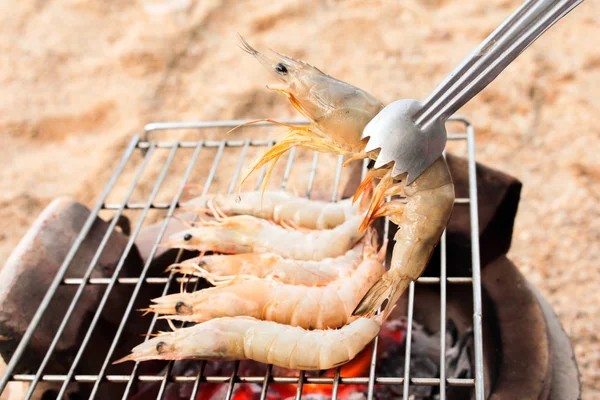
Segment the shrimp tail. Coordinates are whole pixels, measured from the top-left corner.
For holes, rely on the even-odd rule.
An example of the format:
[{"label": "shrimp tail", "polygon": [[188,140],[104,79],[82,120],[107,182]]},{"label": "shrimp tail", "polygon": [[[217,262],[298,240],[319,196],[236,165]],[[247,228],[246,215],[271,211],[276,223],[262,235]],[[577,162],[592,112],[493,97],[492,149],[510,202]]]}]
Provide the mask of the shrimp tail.
[{"label": "shrimp tail", "polygon": [[154,311],[150,308],[141,308],[143,309],[139,309],[136,311],[143,312],[142,316],[144,316],[148,315],[148,314],[153,312]]},{"label": "shrimp tail", "polygon": [[411,282],[406,275],[400,275],[393,271],[388,271],[383,275],[381,279],[372,286],[359,303],[353,312],[352,316],[364,316],[369,317],[375,314],[380,307],[384,305],[386,310],[392,308]]}]

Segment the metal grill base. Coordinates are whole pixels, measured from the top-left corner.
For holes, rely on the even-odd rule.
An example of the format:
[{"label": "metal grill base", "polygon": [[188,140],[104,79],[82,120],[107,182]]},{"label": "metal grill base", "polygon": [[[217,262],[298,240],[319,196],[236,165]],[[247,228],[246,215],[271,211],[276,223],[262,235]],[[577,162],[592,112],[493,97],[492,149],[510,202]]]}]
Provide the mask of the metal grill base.
[{"label": "metal grill base", "polygon": [[[262,399],[266,398],[268,385],[272,383],[297,384],[297,398],[301,398],[303,384],[333,384],[332,398],[336,399],[340,384],[366,384],[368,398],[372,399],[375,385],[401,385],[406,399],[410,385],[439,386],[441,400],[445,399],[446,386],[473,387],[476,400],[484,399],[481,289],[474,136],[473,128],[465,118],[452,118],[462,125],[465,133],[449,135],[449,141],[466,141],[469,167],[469,197],[456,199],[457,206],[469,206],[471,219],[472,276],[446,277],[446,233],[441,238],[440,277],[424,277],[411,284],[408,293],[408,322],[404,376],[392,377],[376,376],[378,338],[375,340],[368,377],[340,378],[339,367],[333,379],[308,377],[301,371],[297,377],[284,377],[272,376],[270,367],[262,377],[238,376],[236,363],[231,376],[171,376],[171,362],[166,375],[144,375],[139,373],[139,363],[134,365],[129,375],[107,374],[109,367],[116,358],[115,352],[134,309],[134,304],[144,285],[163,285],[163,294],[182,282],[195,288],[199,279],[170,276],[148,277],[150,266],[166,230],[168,222],[177,209],[184,190],[200,159],[206,160],[206,152],[213,154],[211,165],[205,177],[201,194],[207,194],[216,180],[229,180],[227,192],[231,193],[236,186],[244,166],[249,163],[247,153],[252,149],[263,151],[274,144],[274,140],[234,140],[158,141],[149,139],[158,131],[203,130],[234,127],[246,121],[225,121],[190,123],[167,123],[151,124],[146,127],[143,137],[134,137],[65,259],[8,365],[0,383],[0,394],[9,381],[32,382],[26,398],[31,397],[37,384],[41,381],[62,383],[59,396],[63,395],[71,382],[93,384],[90,399],[97,395],[100,384],[104,382],[125,384],[122,398],[127,398],[134,382],[162,382],[158,398],[162,398],[167,382],[190,382],[194,384],[192,400],[199,386],[206,382],[228,384],[227,399],[231,398],[235,384],[241,382],[262,384]],[[445,372],[446,292],[447,285],[472,285],[475,379],[446,379]],[[415,285],[439,285],[440,290],[441,378],[426,378],[411,376],[410,361]],[[50,367],[49,362],[84,290],[94,284],[106,287],[97,309],[87,328],[68,372],[60,375],[44,373]],[[88,375],[76,374],[76,369],[85,362],[84,354],[89,346],[103,309],[116,285],[128,285],[133,289],[101,368],[96,374]],[[31,374],[16,373],[22,356],[58,288],[63,285],[71,285],[77,289],[51,344],[37,370]],[[126,212],[135,212],[138,218],[131,231],[126,247],[111,277],[92,278],[92,273],[101,254],[118,222]],[[120,277],[127,255],[135,248],[135,242],[151,212],[161,211],[164,218],[147,260],[137,277]],[[85,239],[95,219],[102,212],[112,214],[106,235],[83,276],[68,276],[68,270],[76,253]],[[136,188],[159,152],[164,156],[150,193],[141,201],[132,201]],[[312,160],[304,194],[309,198],[314,188],[321,158],[328,157],[315,153],[304,160]],[[119,202],[107,201],[127,168],[134,168],[133,178]],[[333,187],[330,199],[336,202],[343,173],[343,157],[336,157],[334,162],[336,171],[327,187]],[[222,159],[235,149],[239,154],[233,174],[225,178],[221,178]],[[296,149],[289,153],[279,188],[286,189],[295,163]],[[177,184],[175,194],[170,201],[159,201],[158,195],[167,180],[176,180]],[[187,152],[189,160],[180,176],[175,176],[169,170],[181,160],[181,152]],[[155,332],[157,320],[155,315],[146,333]],[[135,163],[133,154],[140,151],[141,162]],[[263,168],[256,183],[257,189],[265,173]],[[390,222],[385,220],[385,232],[387,236]],[[363,165],[363,177],[366,170],[366,161]]]}]

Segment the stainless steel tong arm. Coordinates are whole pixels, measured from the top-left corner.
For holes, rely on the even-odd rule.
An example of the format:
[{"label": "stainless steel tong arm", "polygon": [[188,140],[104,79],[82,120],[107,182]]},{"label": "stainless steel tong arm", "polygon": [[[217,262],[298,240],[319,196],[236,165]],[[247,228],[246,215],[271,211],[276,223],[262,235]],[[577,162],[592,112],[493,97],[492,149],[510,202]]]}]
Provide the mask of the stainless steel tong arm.
[{"label": "stainless steel tong arm", "polygon": [[388,105],[368,123],[363,132],[362,138],[369,138],[365,148],[366,153],[380,149],[374,168],[393,164],[392,176],[396,177],[404,173],[408,173],[407,184],[411,184],[422,173],[443,153],[447,138],[445,123],[447,119],[488,85],[515,59],[540,36],[560,19],[584,0],[528,0],[472,52],[434,91],[425,101],[408,99],[398,100]]},{"label": "stainless steel tong arm", "polygon": [[423,108],[414,115],[416,125],[425,126],[436,119],[447,119],[488,85],[515,59],[540,36],[560,19],[584,0],[530,0],[525,3],[491,34],[468,56],[461,63],[434,91],[423,104]]}]

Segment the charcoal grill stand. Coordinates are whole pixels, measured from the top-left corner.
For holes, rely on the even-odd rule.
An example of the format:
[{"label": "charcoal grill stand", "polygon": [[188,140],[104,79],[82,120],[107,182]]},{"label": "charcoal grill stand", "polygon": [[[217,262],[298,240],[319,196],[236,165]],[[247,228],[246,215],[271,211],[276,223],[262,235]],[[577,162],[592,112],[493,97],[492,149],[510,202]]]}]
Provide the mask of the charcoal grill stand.
[{"label": "charcoal grill stand", "polygon": [[[249,147],[268,148],[274,144],[274,140],[253,140],[187,141],[171,142],[150,140],[156,132],[165,130],[231,128],[247,121],[225,121],[182,123],[158,123],[146,125],[144,135],[134,137],[65,259],[13,355],[0,382],[0,394],[9,381],[31,382],[31,388],[26,398],[30,398],[38,381],[62,382],[61,396],[72,381],[93,383],[92,398],[96,395],[100,383],[106,381],[127,383],[123,398],[127,397],[133,383],[137,381],[162,383],[158,398],[162,398],[167,381],[194,383],[194,394],[203,382],[228,383],[227,399],[231,398],[235,383],[248,382],[262,384],[262,399],[266,398],[269,383],[286,383],[297,384],[297,399],[301,398],[303,383],[333,384],[333,399],[337,397],[339,385],[354,383],[368,385],[368,398],[373,399],[374,385],[401,385],[406,399],[410,385],[439,386],[441,400],[445,400],[446,386],[462,386],[473,387],[476,400],[485,399],[482,333],[482,310],[477,195],[474,134],[473,127],[464,117],[451,118],[464,126],[464,133],[449,135],[448,140],[467,141],[469,174],[469,198],[456,198],[457,206],[470,206],[472,276],[446,277],[446,233],[441,238],[441,272],[439,278],[425,277],[418,279],[417,284],[440,285],[441,333],[441,378],[425,378],[411,376],[410,363],[415,283],[411,283],[408,294],[408,329],[404,376],[392,377],[379,377],[375,374],[377,362],[376,356],[378,340],[375,340],[368,377],[341,378],[339,367],[333,378],[306,377],[302,371],[298,377],[282,377],[272,376],[270,367],[264,377],[247,377],[237,375],[238,363],[230,377],[206,376],[169,376],[170,366],[165,376],[139,375],[137,362],[130,375],[107,375],[106,369],[116,358],[114,352],[133,309],[134,302],[142,286],[146,284],[164,285],[163,293],[167,293],[169,287],[180,279],[172,275],[164,278],[148,278],[147,274],[153,257],[166,230],[168,221],[174,214],[186,183],[200,154],[210,149],[216,150],[213,163],[204,185],[203,195],[208,193],[222,156],[231,148],[242,148],[241,154],[228,191],[233,191],[243,166],[247,163],[245,157]],[[142,211],[138,221],[133,227],[127,245],[115,272],[110,278],[90,278],[96,262],[91,262],[84,277],[66,278],[66,274],[75,254],[85,239],[100,210],[113,210],[112,230],[125,209],[136,209]],[[445,375],[446,286],[470,284],[472,288],[475,379],[447,379]],[[87,285],[106,285],[105,293],[66,375],[47,375],[44,371],[79,298]],[[96,375],[76,375],[75,371],[89,342],[103,308],[112,289],[117,284],[134,285],[134,289],[102,367]],[[31,374],[15,374],[15,370],[41,319],[60,285],[75,285],[78,289],[53,341],[37,371]],[[166,215],[149,257],[137,278],[119,278],[119,272],[141,229],[145,218],[151,209],[166,209]],[[157,179],[152,192],[144,203],[130,203],[129,199],[154,152],[168,152],[168,157]],[[155,199],[171,165],[178,157],[179,151],[193,151],[190,163],[180,180],[179,189],[170,203],[157,203]],[[127,193],[121,203],[106,203],[108,196],[136,150],[143,151],[143,160]],[[336,202],[342,171],[343,156],[338,159],[331,200]],[[289,154],[281,187],[285,190],[293,165],[296,151],[292,149]],[[310,196],[319,162],[319,154],[314,153],[306,197]],[[155,316],[147,333],[152,333],[156,322]],[[389,220],[385,220],[385,233],[389,228]],[[105,240],[98,249],[98,255],[104,248]],[[367,162],[363,162],[363,177],[366,170]],[[265,176],[262,169],[259,181]]]}]

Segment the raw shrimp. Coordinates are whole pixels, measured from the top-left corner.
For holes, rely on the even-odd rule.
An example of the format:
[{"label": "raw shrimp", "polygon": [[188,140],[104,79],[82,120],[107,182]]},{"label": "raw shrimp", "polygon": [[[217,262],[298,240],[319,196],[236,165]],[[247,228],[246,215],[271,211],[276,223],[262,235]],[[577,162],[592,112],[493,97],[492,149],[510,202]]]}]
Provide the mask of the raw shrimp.
[{"label": "raw shrimp", "polygon": [[[390,271],[367,293],[355,311],[354,315],[371,315],[387,300],[388,307],[394,304],[410,282],[421,275],[449,219],[454,203],[454,188],[445,160],[441,157],[421,175],[409,185],[405,185],[407,175],[392,179],[390,166],[370,171],[355,195],[355,199],[364,192],[375,178],[383,178],[375,190],[366,216],[360,229],[364,230],[376,217],[387,216],[398,225]],[[376,159],[378,151],[364,153],[365,142],[360,139],[365,126],[382,108],[383,104],[367,93],[326,75],[317,69],[302,62],[276,53],[276,59],[270,59],[243,42],[243,48],[283,81],[285,85],[272,88],[285,94],[293,105],[318,128],[289,126],[290,133],[262,156],[252,167],[251,172],[269,162],[275,162],[285,151],[297,146],[324,152],[331,152],[351,157],[348,161],[366,158]],[[395,200],[385,203],[386,197],[400,194],[406,195],[407,204]]]},{"label": "raw shrimp", "polygon": [[207,209],[211,209],[215,213],[221,212],[227,215],[249,215],[274,221],[278,223],[286,222],[310,229],[331,229],[341,224],[359,212],[359,207],[353,205],[351,200],[343,200],[336,203],[312,200],[295,196],[285,192],[268,191],[263,193],[259,192],[245,192],[238,195],[233,194],[195,197],[182,205],[183,210],[193,212],[199,211],[203,212]]},{"label": "raw shrimp", "polygon": [[[394,238],[395,243],[392,255],[390,269],[383,276],[368,292],[357,307],[352,315],[372,315],[385,302],[394,305],[411,281],[417,280],[423,272],[447,224],[452,212],[455,198],[454,186],[444,157],[440,157],[414,181],[409,185],[402,187],[391,178],[391,170],[387,172],[375,190],[369,218],[375,217],[379,214],[390,216],[390,220],[399,226]],[[406,205],[395,199],[385,204],[385,198],[399,193],[402,190],[406,198]]]},{"label": "raw shrimp", "polygon": [[329,258],[318,261],[304,261],[285,258],[273,253],[251,253],[228,255],[216,255],[200,256],[171,266],[168,270],[186,275],[192,275],[204,278],[216,285],[229,283],[234,279],[268,278],[281,283],[311,286],[322,286],[334,281],[351,275],[362,259],[363,243],[359,243],[343,255],[335,258]]},{"label": "raw shrimp", "polygon": [[135,347],[130,354],[114,363],[129,361],[199,359],[200,360],[242,360],[249,359],[291,369],[314,370],[322,370],[334,368],[351,360],[376,337],[387,314],[381,314],[367,318],[359,318],[338,330],[310,330],[267,321],[263,321],[248,317],[228,317],[215,319],[187,328],[182,328],[173,332],[163,333]]},{"label": "raw shrimp", "polygon": [[375,233],[369,230],[363,253],[363,259],[350,276],[332,282],[324,286],[313,286],[282,284],[271,279],[257,279],[234,281],[228,285],[205,289],[190,293],[177,293],[154,299],[148,311],[170,315],[169,319],[200,322],[216,318],[230,316],[246,316],[311,329],[337,328],[346,324],[352,320],[351,314],[358,303],[369,289],[382,275],[385,271],[383,264],[385,257],[386,245],[377,253]]},{"label": "raw shrimp", "polygon": [[281,155],[291,148],[296,146],[323,152],[332,152],[353,157],[364,149],[365,144],[361,139],[362,132],[367,123],[384,108],[383,103],[370,94],[363,90],[327,75],[318,69],[302,61],[274,52],[274,57],[270,58],[254,49],[240,37],[242,49],[253,56],[267,69],[283,83],[279,85],[267,85],[267,88],[283,93],[297,110],[311,122],[313,126],[298,126],[286,125],[289,129],[289,134],[279,141],[256,162],[252,165],[249,174],[242,180],[242,184],[252,172],[272,161],[263,183],[264,188],[270,172]]},{"label": "raw shrimp", "polygon": [[287,258],[299,260],[321,260],[341,256],[354,246],[365,235],[359,229],[364,214],[357,214],[333,229],[317,230],[290,230],[265,220],[250,216],[238,216],[228,217],[218,221],[199,222],[200,225],[172,235],[163,245],[169,247],[182,248],[190,250],[209,251],[224,253],[256,253],[271,252]]}]

